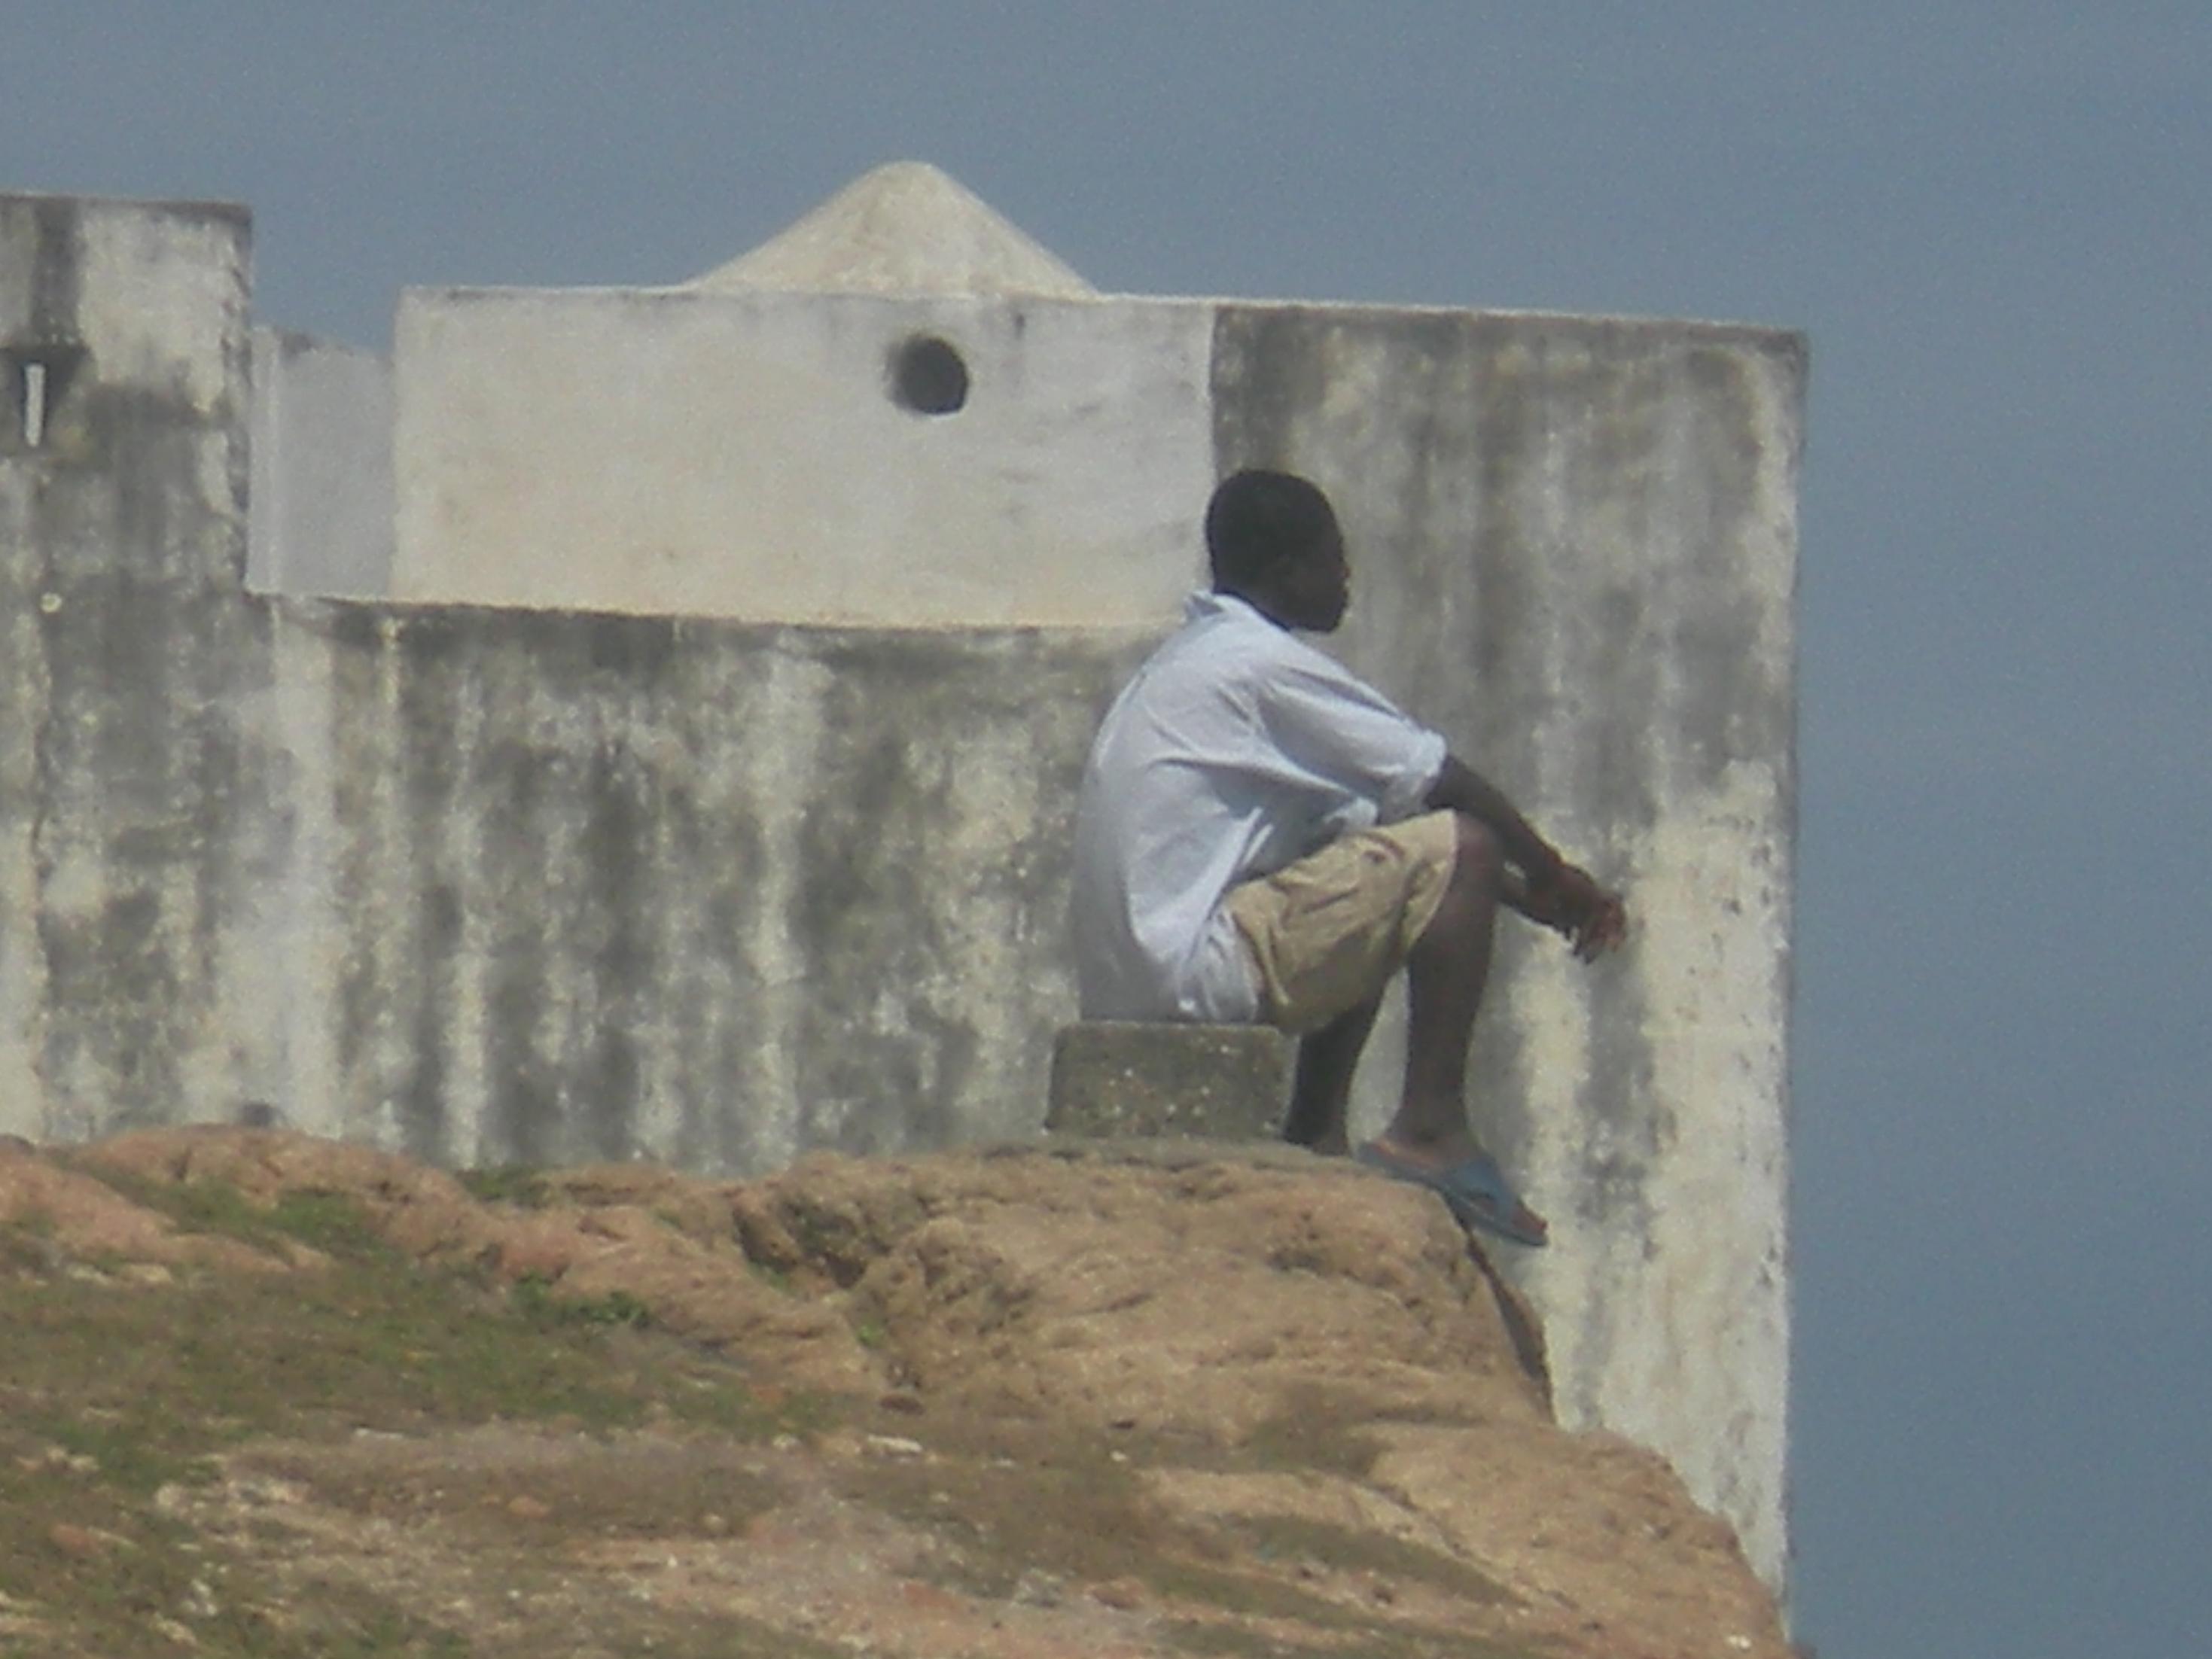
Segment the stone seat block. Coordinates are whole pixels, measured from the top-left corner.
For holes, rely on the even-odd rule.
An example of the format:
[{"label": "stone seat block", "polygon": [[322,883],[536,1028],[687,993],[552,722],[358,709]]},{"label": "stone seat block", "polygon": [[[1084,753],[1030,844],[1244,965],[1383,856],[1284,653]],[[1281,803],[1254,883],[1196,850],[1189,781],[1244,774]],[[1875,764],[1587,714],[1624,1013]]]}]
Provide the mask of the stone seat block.
[{"label": "stone seat block", "polygon": [[1265,1026],[1088,1021],[1062,1028],[1055,1040],[1045,1127],[1048,1132],[1089,1138],[1174,1137],[1235,1140],[1271,1137],[1277,1133],[1288,1095],[1292,1045],[1282,1034]]}]

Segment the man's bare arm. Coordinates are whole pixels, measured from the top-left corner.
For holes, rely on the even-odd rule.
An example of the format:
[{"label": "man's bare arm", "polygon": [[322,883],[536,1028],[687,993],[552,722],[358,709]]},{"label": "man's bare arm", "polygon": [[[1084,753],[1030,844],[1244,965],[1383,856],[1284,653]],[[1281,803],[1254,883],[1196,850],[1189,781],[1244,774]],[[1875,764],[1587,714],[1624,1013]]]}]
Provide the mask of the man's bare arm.
[{"label": "man's bare arm", "polygon": [[1559,854],[1532,826],[1504,793],[1456,757],[1448,755],[1437,780],[1430,790],[1425,804],[1432,810],[1454,810],[1474,817],[1495,833],[1510,863],[1530,881],[1540,882],[1555,872],[1564,862]]},{"label": "man's bare arm", "polygon": [[1463,811],[1485,824],[1498,836],[1510,866],[1499,890],[1502,902],[1524,917],[1561,933],[1585,962],[1619,946],[1626,937],[1627,912],[1620,896],[1601,887],[1589,873],[1562,858],[1501,791],[1456,757],[1449,757],[1426,800],[1431,809]]}]

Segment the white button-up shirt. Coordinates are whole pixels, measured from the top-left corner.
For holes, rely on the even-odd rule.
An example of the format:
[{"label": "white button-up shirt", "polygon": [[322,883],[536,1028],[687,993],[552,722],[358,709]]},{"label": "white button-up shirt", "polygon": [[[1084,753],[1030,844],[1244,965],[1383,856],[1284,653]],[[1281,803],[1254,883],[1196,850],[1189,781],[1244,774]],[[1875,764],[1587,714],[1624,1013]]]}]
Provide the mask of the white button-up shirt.
[{"label": "white button-up shirt", "polygon": [[1417,812],[1443,770],[1447,744],[1339,664],[1232,595],[1202,592],[1188,600],[1185,624],[1162,645],[1113,703],[1095,740],[1081,788],[1076,826],[1073,925],[1084,1018],[1248,1022],[1258,1017],[1258,990],[1222,898],[1235,884],[1279,869],[1344,834]]}]

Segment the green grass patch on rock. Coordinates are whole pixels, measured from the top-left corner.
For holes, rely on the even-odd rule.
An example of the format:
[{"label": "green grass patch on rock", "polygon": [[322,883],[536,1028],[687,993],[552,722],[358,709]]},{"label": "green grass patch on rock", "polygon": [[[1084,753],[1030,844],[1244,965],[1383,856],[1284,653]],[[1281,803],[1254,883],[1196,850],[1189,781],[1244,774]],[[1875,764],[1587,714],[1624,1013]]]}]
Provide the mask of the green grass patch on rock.
[{"label": "green grass patch on rock", "polygon": [[[597,1436],[647,1424],[753,1441],[821,1427],[826,1402],[754,1387],[738,1364],[651,1328],[644,1303],[623,1292],[575,1303],[512,1293],[472,1273],[419,1266],[384,1243],[361,1208],[337,1194],[294,1194],[264,1207],[216,1182],[167,1187],[118,1180],[112,1184],[191,1232],[233,1237],[298,1267],[247,1273],[185,1267],[149,1272],[69,1259],[32,1226],[0,1230],[0,1656],[21,1659],[92,1653],[131,1659],[198,1653],[271,1659],[391,1655],[435,1659],[471,1651],[465,1639],[418,1611],[337,1584],[303,1609],[252,1577],[236,1553],[175,1520],[227,1456],[255,1442],[343,1445],[363,1431],[396,1436],[508,1422]],[[732,1489],[715,1499],[740,1516],[755,1494]],[[674,1481],[669,1490],[696,1508],[708,1500]]]}]

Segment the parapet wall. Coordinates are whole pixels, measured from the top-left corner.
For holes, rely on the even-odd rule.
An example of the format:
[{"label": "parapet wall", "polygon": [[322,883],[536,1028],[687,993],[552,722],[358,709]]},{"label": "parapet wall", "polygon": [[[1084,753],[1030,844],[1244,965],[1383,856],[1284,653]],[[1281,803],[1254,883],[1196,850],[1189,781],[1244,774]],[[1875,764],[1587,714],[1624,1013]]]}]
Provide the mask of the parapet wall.
[{"label": "parapet wall", "polygon": [[1211,488],[1206,386],[1208,310],[1189,303],[693,291],[410,290],[399,309],[394,367],[398,400],[396,598],[712,616],[756,621],[890,627],[1151,625],[1169,616],[1201,571],[1190,537],[1188,502]]},{"label": "parapet wall", "polygon": [[653,1158],[699,1171],[761,1173],[817,1146],[864,1152],[1020,1135],[1035,1129],[1052,1034],[1073,1001],[1057,941],[1067,902],[1064,848],[1084,742],[1130,657],[1103,641],[1018,631],[883,635],[617,616],[283,602],[275,615],[295,890],[269,954],[289,1036],[280,1078],[299,1127],[394,1145],[448,1164]]},{"label": "parapet wall", "polygon": [[390,597],[394,564],[393,378],[391,363],[377,354],[282,330],[257,325],[252,333],[252,479],[247,586],[257,592],[368,599]]},{"label": "parapet wall", "polygon": [[[58,198],[0,198],[0,351],[9,366],[0,426],[0,1128],[66,1139],[118,1125],[228,1114],[265,1017],[249,973],[251,939],[287,875],[279,773],[252,726],[270,697],[270,617],[241,592],[247,496],[248,222],[243,210],[221,205],[90,204]],[[46,374],[36,421],[24,418],[24,363],[43,358],[71,365],[66,379]]]},{"label": "parapet wall", "polygon": [[[807,313],[803,298],[498,303],[501,350],[470,342],[410,368],[445,301],[404,325],[395,392],[396,579],[483,604],[313,597],[318,496],[293,468],[377,447],[349,394],[275,433],[274,475],[252,465],[246,219],[233,208],[0,199],[0,1131],[69,1139],[133,1123],[265,1117],[459,1163],[653,1157],[712,1173],[765,1171],[816,1146],[872,1151],[1033,1133],[1042,1118],[1052,1032],[1074,1012],[1065,928],[1068,815],[1096,715],[1171,614],[1211,479],[1246,463],[1305,470],[1338,500],[1352,547],[1355,611],[1336,647],[1514,793],[1562,845],[1627,890],[1638,926],[1628,953],[1588,972],[1525,929],[1510,929],[1477,1046],[1483,1126],[1555,1222],[1554,1248],[1512,1267],[1543,1315],[1562,1416],[1619,1430],[1667,1455],[1778,1585],[1786,1557],[1788,940],[1793,799],[1793,592],[1803,343],[1774,331],[1534,316],[1188,301],[824,301],[811,352],[866,325],[823,410],[786,388],[775,426],[856,446],[808,476],[876,495],[821,509],[866,547],[729,493],[717,509],[755,515],[731,593],[750,605],[776,580],[777,525],[808,562],[842,558],[835,583],[781,594],[804,617],[818,593],[989,593],[995,580],[1030,605],[1087,550],[1039,534],[1057,520],[1102,527],[1089,562],[1128,580],[1054,623],[869,626],[682,614],[635,547],[594,564],[603,538],[538,545],[514,458],[563,456],[579,499],[714,493],[720,441],[684,449],[680,404],[647,398],[611,426],[537,418],[501,376],[547,396],[575,362],[576,320],[656,343],[663,388],[696,363],[722,398],[712,319]],[[927,329],[966,354],[970,406],[936,417],[884,404],[881,341]],[[1165,414],[1086,449],[1083,403],[1150,385]],[[1070,405],[983,465],[1012,409],[1052,403],[1050,364],[1071,364]],[[380,545],[373,507],[333,531],[332,569],[355,582]],[[264,352],[284,373],[378,376],[376,365]],[[1386,1052],[1363,1075],[1360,1111],[1371,1121],[1392,1086]],[[36,362],[44,404],[32,443],[23,365]]]}]

